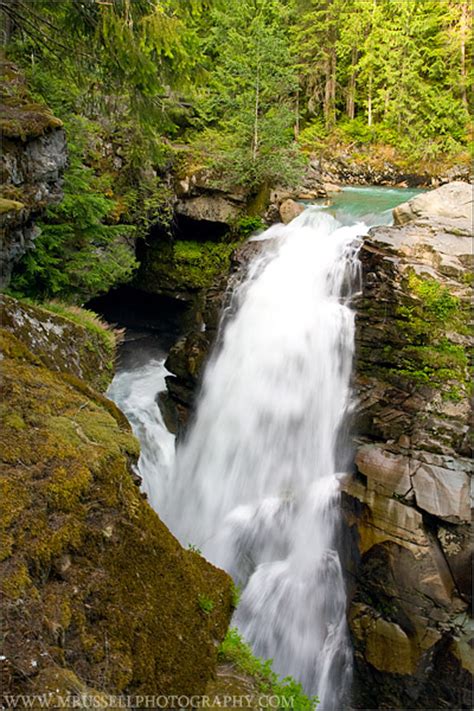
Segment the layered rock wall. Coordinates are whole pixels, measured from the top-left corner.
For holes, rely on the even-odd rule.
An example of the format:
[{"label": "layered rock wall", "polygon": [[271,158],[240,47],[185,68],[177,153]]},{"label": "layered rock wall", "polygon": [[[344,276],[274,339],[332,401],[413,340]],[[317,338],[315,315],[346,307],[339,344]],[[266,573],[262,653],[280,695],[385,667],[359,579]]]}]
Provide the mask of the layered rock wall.
[{"label": "layered rock wall", "polygon": [[401,225],[372,229],[361,250],[362,290],[357,303],[355,386],[358,400],[355,426],[357,438],[356,475],[344,483],[344,508],[353,536],[352,560],[360,560],[352,569],[352,600],[349,612],[355,655],[354,707],[366,709],[384,708],[471,708],[472,636],[468,615],[471,596],[470,506],[469,495],[471,471],[469,440],[469,302],[472,277],[472,187],[463,183],[447,185],[433,192],[419,196],[394,212]]}]

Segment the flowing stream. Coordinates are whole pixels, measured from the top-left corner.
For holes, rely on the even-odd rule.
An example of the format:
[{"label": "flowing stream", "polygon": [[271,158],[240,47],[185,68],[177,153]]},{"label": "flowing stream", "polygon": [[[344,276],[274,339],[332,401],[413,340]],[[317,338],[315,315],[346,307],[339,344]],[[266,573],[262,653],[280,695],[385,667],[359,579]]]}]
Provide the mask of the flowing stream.
[{"label": "flowing stream", "polygon": [[[166,431],[156,401],[156,392],[164,387],[164,357],[156,357],[135,368],[120,371],[108,392],[128,416],[143,446],[139,469],[152,504],[185,547],[190,544],[200,549],[205,557],[229,572],[243,592],[233,621],[259,657],[272,658],[277,673],[294,676],[310,694],[318,694],[322,711],[343,710],[351,679],[352,655],[346,620],[346,591],[338,552],[340,517],[338,477],[345,472],[352,454],[343,428],[352,404],[350,386],[354,341],[354,314],[350,304],[355,290],[359,289],[358,250],[368,224],[387,221],[381,213],[343,210],[342,195],[329,210],[311,206],[288,226],[275,225],[258,237],[263,248],[250,266],[246,278],[233,292],[231,315],[223,324],[220,342],[206,368],[194,423],[173,458],[173,437]],[[401,193],[391,197],[392,206],[411,196]]]}]

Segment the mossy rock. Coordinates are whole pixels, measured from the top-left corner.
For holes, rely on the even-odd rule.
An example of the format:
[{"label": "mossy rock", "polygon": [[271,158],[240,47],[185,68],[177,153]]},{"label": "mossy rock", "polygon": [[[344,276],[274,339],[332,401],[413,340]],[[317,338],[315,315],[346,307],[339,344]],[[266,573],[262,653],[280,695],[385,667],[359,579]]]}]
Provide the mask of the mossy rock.
[{"label": "mossy rock", "polygon": [[62,127],[62,121],[53,115],[46,105],[33,102],[29,94],[24,76],[20,70],[12,63],[7,61],[2,52],[0,56],[0,77],[2,81],[2,91],[0,97],[0,131],[4,138],[19,138],[24,141],[28,139],[40,136],[49,130]]},{"label": "mossy rock", "polygon": [[183,241],[179,240],[173,243],[159,241],[149,247],[145,255],[135,280],[136,287],[152,293],[164,294],[184,299],[192,299],[196,292],[210,288],[222,274],[229,272],[231,255],[237,243]]},{"label": "mossy rock", "polygon": [[[136,486],[131,469],[140,451],[126,420],[104,404],[106,400],[72,375],[52,371],[16,337],[3,329],[3,430],[2,479],[3,497],[1,574],[3,586],[4,657],[8,668],[6,693],[34,692],[49,668],[62,669],[61,678],[76,679],[99,692],[149,694],[202,694],[216,664],[217,645],[224,637],[232,609],[231,579],[195,553],[183,549],[148,504]],[[204,597],[213,601],[213,609],[204,615],[198,601]]]},{"label": "mossy rock", "polygon": [[116,338],[113,332],[94,314],[85,310],[54,303],[47,305],[39,305],[2,295],[0,299],[0,315],[2,326],[16,336],[23,345],[39,358],[44,365],[53,370],[72,374],[82,379],[98,391],[105,391],[113,377],[116,351]]},{"label": "mossy rock", "polygon": [[0,198],[0,215],[3,215],[12,212],[16,213],[24,209],[25,205],[21,202],[14,200],[4,198]]}]

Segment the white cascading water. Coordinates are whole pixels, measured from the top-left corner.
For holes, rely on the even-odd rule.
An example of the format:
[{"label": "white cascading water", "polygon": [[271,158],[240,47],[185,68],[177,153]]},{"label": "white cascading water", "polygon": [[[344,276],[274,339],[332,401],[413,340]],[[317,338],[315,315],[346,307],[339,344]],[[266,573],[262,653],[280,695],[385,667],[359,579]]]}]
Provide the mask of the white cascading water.
[{"label": "white cascading water", "polygon": [[108,396],[117,403],[128,419],[135,435],[139,439],[141,452],[138,464],[138,472],[142,479],[142,488],[146,492],[151,505],[158,512],[165,493],[169,488],[175,453],[175,437],[167,430],[157,403],[157,392],[166,390],[165,376],[169,374],[164,365],[165,357],[153,359],[137,368],[125,369],[116,374],[108,391]]},{"label": "white cascading water", "polygon": [[234,621],[257,655],[273,659],[276,672],[300,680],[308,693],[320,695],[322,711],[341,711],[350,680],[352,659],[345,614],[346,600],[345,587],[337,547],[339,516],[338,469],[346,454],[341,429],[351,404],[350,382],[354,337],[354,315],[348,304],[358,277],[358,237],[367,230],[363,224],[342,227],[333,217],[313,207],[286,226],[276,225],[265,233],[262,254],[252,262],[247,278],[234,293],[235,313],[225,324],[220,344],[208,365],[199,399],[196,417],[185,441],[178,447],[175,469],[164,494],[157,498],[157,510],[184,545],[196,545],[208,559],[230,572],[243,591]]}]

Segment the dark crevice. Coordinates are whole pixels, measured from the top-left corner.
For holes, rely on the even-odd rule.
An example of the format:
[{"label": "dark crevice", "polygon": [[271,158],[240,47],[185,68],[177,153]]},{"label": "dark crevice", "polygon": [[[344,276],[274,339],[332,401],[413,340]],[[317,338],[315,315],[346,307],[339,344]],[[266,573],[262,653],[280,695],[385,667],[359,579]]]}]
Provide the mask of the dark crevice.
[{"label": "dark crevice", "polygon": [[203,219],[198,220],[182,215],[176,214],[173,221],[172,232],[174,238],[179,240],[202,241],[223,241],[223,237],[229,232],[229,225],[221,222],[217,222]]},{"label": "dark crevice", "polygon": [[179,336],[184,332],[190,306],[186,303],[167,296],[147,293],[129,286],[122,286],[112,290],[106,294],[95,298],[88,302],[85,307],[99,314],[109,323],[119,327],[123,327],[137,331],[151,332],[159,336],[164,349],[169,350]]}]

